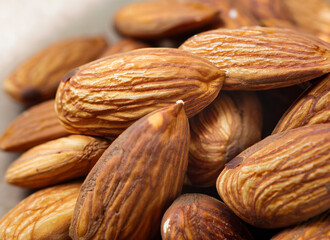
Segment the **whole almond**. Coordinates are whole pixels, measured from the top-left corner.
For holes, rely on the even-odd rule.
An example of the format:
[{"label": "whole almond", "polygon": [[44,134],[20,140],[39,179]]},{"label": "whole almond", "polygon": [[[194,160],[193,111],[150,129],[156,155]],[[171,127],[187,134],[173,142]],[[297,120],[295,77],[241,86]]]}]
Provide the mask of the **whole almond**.
[{"label": "whole almond", "polygon": [[37,146],[31,149],[26,152],[10,165],[6,172],[5,178],[8,183],[22,187],[31,188],[39,188],[59,183],[68,180],[87,175],[96,162],[109,145],[107,141],[97,138],[80,135],[74,135],[66,137],[60,138]]},{"label": "whole almond", "polygon": [[191,137],[189,151],[189,155],[187,175],[190,184],[200,187],[206,187],[215,185],[217,178],[227,162],[237,155],[243,150],[260,140],[262,127],[262,116],[260,103],[257,98],[253,93],[243,92],[221,92],[217,98],[206,108],[202,112],[190,119],[190,129]]},{"label": "whole almond", "polygon": [[198,2],[189,2],[177,0],[161,0],[157,1],[144,1],[128,4],[118,10],[114,18],[114,24],[117,30],[124,36],[136,38],[147,38],[151,39],[171,36],[176,35],[180,35],[184,33],[195,29],[205,25],[213,21],[217,17],[218,13],[217,9],[212,8],[205,4]]},{"label": "whole almond", "polygon": [[246,240],[253,239],[251,235],[237,216],[224,204],[215,198],[202,194],[185,194],[178,197],[166,211],[162,219],[161,232],[163,240],[174,240],[183,239],[196,240],[200,239],[207,240],[219,239],[226,240],[230,240],[234,239],[239,240]]},{"label": "whole almond", "polygon": [[0,149],[6,151],[21,152],[38,145],[48,141],[69,135],[69,134],[65,129],[60,123],[55,112],[55,100],[48,100],[48,101],[38,104],[30,108],[19,115],[7,128],[2,135],[0,139]]},{"label": "whole almond", "polygon": [[76,38],[64,40],[54,43],[32,56],[19,66],[17,68],[4,82],[3,86],[3,90],[16,100],[28,105],[43,101],[54,97],[62,76],[67,72],[74,68],[98,58],[105,49],[107,45],[106,40],[101,37],[95,37],[93,38]]},{"label": "whole almond", "polygon": [[187,165],[189,138],[189,127],[188,120],[184,112],[182,103],[177,103],[149,114],[136,122],[118,137],[105,152],[88,175],[82,186],[77,202],[70,229],[70,236],[74,239],[114,239],[153,239],[159,230],[162,216],[169,204],[180,194]]},{"label": "whole almond", "polygon": [[330,72],[330,44],[327,43],[312,36],[288,29],[260,27],[245,27],[240,29],[218,29],[198,34],[187,40],[180,48],[205,58],[212,62],[220,69],[226,71],[226,78],[224,84],[223,89],[228,90],[261,90],[289,86],[313,79],[329,72]]},{"label": "whole almond", "polygon": [[108,47],[103,53],[101,56],[102,57],[110,56],[110,55],[127,52],[130,51],[141,48],[145,48],[150,47],[149,45],[143,42],[136,40],[128,38],[124,38]]},{"label": "whole almond", "polygon": [[144,48],[125,53],[104,58],[81,67],[66,76],[60,84],[56,99],[56,110],[59,118],[68,131],[81,134],[107,136],[116,136],[138,119],[153,111],[172,104],[181,99],[185,102],[184,106],[187,116],[191,117],[199,112],[214,100],[218,94],[224,79],[224,73],[207,60],[181,50],[166,48]]},{"label": "whole almond", "polygon": [[330,165],[329,157],[330,143],[330,123],[302,127],[275,134],[268,137],[244,151],[228,163],[225,168],[221,173],[217,181],[217,189],[222,199],[231,210],[238,216],[245,221],[259,228],[276,228],[288,226],[306,220],[323,212],[330,208],[329,188],[330,175],[329,177]]},{"label": "whole almond", "polygon": [[330,73],[321,79],[317,84],[302,95],[286,112],[282,117],[272,133],[276,133],[306,125],[310,125],[330,122]]},{"label": "whole almond", "polygon": [[21,239],[32,240],[69,240],[70,238],[68,234],[70,222],[81,184],[79,183],[73,183],[69,184],[61,185],[37,191],[22,201],[5,215],[0,221],[0,239],[13,240]]}]

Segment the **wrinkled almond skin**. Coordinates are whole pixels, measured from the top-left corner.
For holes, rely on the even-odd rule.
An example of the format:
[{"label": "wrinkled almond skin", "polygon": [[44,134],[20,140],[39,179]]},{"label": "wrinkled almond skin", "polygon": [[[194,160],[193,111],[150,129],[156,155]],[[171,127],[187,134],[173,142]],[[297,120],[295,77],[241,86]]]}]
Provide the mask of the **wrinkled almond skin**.
[{"label": "wrinkled almond skin", "polygon": [[0,149],[6,151],[18,152],[22,152],[30,148],[54,139],[70,135],[60,123],[54,110],[55,100],[49,100],[42,103],[36,105],[30,108],[19,115],[7,128],[2,135],[0,139]]},{"label": "wrinkled almond skin", "polygon": [[71,135],[71,136],[60,138],[37,146],[27,151],[11,164],[7,170],[5,178],[8,183],[22,187],[29,188],[39,188],[59,183],[68,180],[87,175],[88,173],[109,145],[107,141],[97,138],[80,135]]},{"label": "wrinkled almond skin", "polygon": [[202,194],[185,194],[177,198],[167,210],[163,216],[161,228],[162,240],[183,240],[187,239],[192,240],[196,240],[200,239],[207,240],[219,239],[228,240],[237,239],[246,240],[253,239],[251,235],[237,216],[224,204],[215,198]]},{"label": "wrinkled almond skin", "polygon": [[260,140],[262,128],[262,119],[261,106],[255,94],[247,92],[221,92],[217,98],[206,108],[202,112],[190,119],[190,132],[191,138],[190,143],[187,176],[191,185],[199,187],[207,187],[215,185],[217,178],[227,162],[228,162],[242,151],[253,144]]},{"label": "wrinkled almond skin", "polygon": [[328,211],[324,213],[305,222],[291,228],[285,229],[278,234],[271,238],[271,240],[324,240],[329,239],[330,235],[330,211]]},{"label": "wrinkled almond skin", "polygon": [[322,78],[317,84],[302,95],[286,112],[282,117],[275,128],[272,134],[281,132],[302,126],[330,122],[330,73]]},{"label": "wrinkled almond skin", "polygon": [[187,164],[189,140],[189,124],[181,103],[177,103],[149,114],[136,122],[118,137],[105,152],[86,178],[81,189],[70,228],[70,236],[74,239],[114,239],[153,239],[159,231],[162,215],[174,199],[180,194],[182,187]]},{"label": "wrinkled almond skin", "polygon": [[187,116],[191,117],[199,112],[214,100],[218,94],[224,79],[224,73],[206,60],[192,54],[177,49],[163,48],[145,48],[101,59],[81,67],[65,77],[59,87],[56,99],[56,108],[57,114],[62,123],[69,132],[91,135],[97,135],[110,137],[117,136],[130,125],[138,119],[153,111],[172,104],[181,99],[185,102],[184,106]]},{"label": "wrinkled almond skin", "polygon": [[319,214],[329,209],[330,205],[329,191],[328,187],[330,179],[329,173],[330,169],[329,155],[330,145],[330,124],[319,124],[289,130],[285,132],[272,135],[261,141],[244,151],[228,163],[217,179],[217,189],[222,199],[231,210],[242,219],[250,224],[260,228],[276,228],[288,226],[306,220]]},{"label": "wrinkled almond skin", "polygon": [[5,215],[0,221],[0,239],[13,240],[21,239],[42,240],[69,240],[70,238],[68,234],[70,222],[81,184],[79,183],[70,183],[40,190],[34,193],[22,201]]},{"label": "wrinkled almond skin", "polygon": [[113,44],[106,49],[101,56],[102,57],[110,56],[110,55],[127,52],[130,51],[141,48],[145,48],[150,47],[149,45],[143,42],[136,40],[128,38],[125,38]]},{"label": "wrinkled almond skin", "polygon": [[107,45],[106,40],[101,37],[95,37],[93,38],[78,38],[63,40],[49,46],[32,56],[19,66],[14,71],[4,82],[3,87],[4,91],[16,100],[22,103],[29,105],[49,99],[54,97],[62,76],[67,72],[74,68],[98,58],[105,49]]},{"label": "wrinkled almond skin", "polygon": [[118,10],[114,18],[114,24],[117,31],[123,35],[128,37],[150,39],[154,39],[168,37],[175,35],[180,35],[186,32],[194,30],[203,26],[213,21],[217,17],[218,13],[217,9],[212,8],[205,4],[199,2],[174,0],[160,0],[158,1],[144,1],[128,4]]},{"label": "wrinkled almond skin", "polygon": [[221,29],[209,31],[195,35],[180,46],[180,49],[190,52],[209,60],[213,63],[220,69],[226,71],[226,78],[223,87],[224,90],[262,90],[289,86],[313,79],[330,72],[330,44],[327,43],[312,36],[288,29],[260,27],[245,27],[240,29]]}]

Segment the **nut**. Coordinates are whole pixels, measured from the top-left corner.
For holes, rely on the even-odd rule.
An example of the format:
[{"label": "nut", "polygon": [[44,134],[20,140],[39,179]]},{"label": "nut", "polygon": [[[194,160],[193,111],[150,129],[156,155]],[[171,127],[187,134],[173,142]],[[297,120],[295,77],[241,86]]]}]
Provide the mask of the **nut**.
[{"label": "nut", "polygon": [[275,134],[268,137],[244,151],[228,163],[225,168],[221,173],[217,181],[217,189],[222,199],[231,210],[238,216],[245,221],[257,227],[264,228],[276,228],[288,226],[306,220],[311,217],[315,216],[329,209],[330,204],[329,191],[329,174],[330,168],[329,156],[330,142],[330,123],[302,127]]},{"label": "nut", "polygon": [[56,110],[59,118],[69,132],[82,134],[106,136],[110,137],[117,136],[136,120],[151,112],[174,103],[181,98],[185,103],[184,107],[187,116],[191,117],[199,112],[214,100],[218,94],[224,79],[224,73],[209,62],[199,57],[181,50],[166,48],[144,48],[125,53],[104,58],[81,67],[65,77],[59,87],[56,99]]},{"label": "nut", "polygon": [[141,42],[140,41],[128,38],[125,38],[108,47],[108,49],[103,53],[101,57],[104,57],[109,56],[115,54],[122,53],[130,51],[141,48],[145,48],[150,47],[148,44]]}]

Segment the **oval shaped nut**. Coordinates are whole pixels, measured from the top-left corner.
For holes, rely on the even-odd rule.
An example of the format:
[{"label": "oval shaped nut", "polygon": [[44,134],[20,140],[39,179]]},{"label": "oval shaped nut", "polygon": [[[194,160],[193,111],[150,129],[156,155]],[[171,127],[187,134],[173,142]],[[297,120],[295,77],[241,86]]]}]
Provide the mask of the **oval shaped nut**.
[{"label": "oval shaped nut", "polygon": [[22,201],[6,214],[0,221],[0,238],[8,240],[25,239],[32,239],[69,240],[69,227],[75,205],[81,184],[79,183],[70,183],[40,190],[34,193]]},{"label": "oval shaped nut", "polygon": [[276,88],[294,85],[306,81],[310,80],[330,72],[330,44],[311,36],[293,30],[281,28],[253,27],[246,27],[239,29],[218,29],[198,34],[192,37],[180,46],[180,49],[190,52],[209,60],[220,69],[226,71],[226,77],[223,88],[225,90],[260,90]]},{"label": "oval shaped nut", "polygon": [[37,146],[31,149],[26,152],[10,165],[6,172],[5,178],[8,183],[22,187],[31,188],[39,188],[59,183],[68,180],[83,176],[86,176],[106,149],[109,145],[108,141],[92,137],[80,135],[73,135],[66,137],[60,138]]},{"label": "oval shaped nut", "polygon": [[217,178],[227,162],[228,162],[242,151],[253,144],[260,140],[262,128],[262,119],[261,106],[258,99],[255,94],[247,92],[221,92],[217,98],[206,108],[202,112],[190,119],[190,130],[191,140],[190,140],[187,176],[191,185],[199,187],[208,187],[216,184]]},{"label": "oval shaped nut", "polygon": [[115,54],[122,53],[130,51],[141,48],[145,48],[150,47],[149,45],[143,42],[133,39],[128,38],[124,38],[113,44],[106,49],[101,56],[102,57],[106,57]]},{"label": "oval shaped nut", "polygon": [[175,200],[165,213],[162,220],[161,229],[162,240],[180,240],[186,239],[193,240],[202,239],[206,240],[210,239],[221,239],[226,240],[237,239],[246,240],[253,239],[251,235],[241,221],[227,206],[215,198],[202,194],[184,194]]},{"label": "oval shaped nut", "polygon": [[213,21],[218,16],[218,10],[199,2],[192,1],[188,2],[177,0],[169,0],[165,1],[145,1],[128,4],[117,11],[114,18],[114,25],[118,32],[127,37],[151,39],[169,37],[175,35],[179,35],[203,26]]},{"label": "oval shaped nut", "polygon": [[329,189],[330,175],[330,163],[329,159],[330,153],[330,123],[302,127],[275,134],[268,137],[249,148],[244,151],[228,163],[217,179],[217,190],[223,200],[230,209],[238,216],[245,221],[259,228],[276,228],[288,226],[308,219],[328,210],[330,206]]},{"label": "oval shaped nut", "polygon": [[30,148],[54,139],[70,135],[60,123],[55,112],[55,100],[49,100],[42,103],[36,105],[30,108],[22,113],[9,125],[0,138],[0,149],[5,151],[22,152]]},{"label": "oval shaped nut", "polygon": [[194,55],[178,49],[162,48],[146,48],[136,50],[126,53],[107,57],[83,66],[70,74],[60,84],[56,99],[56,109],[58,116],[62,123],[69,132],[91,135],[110,136],[116,136],[138,119],[155,110],[172,104],[181,99],[185,102],[184,107],[187,116],[191,117],[199,112],[214,100],[220,91],[224,78],[224,73],[208,61]]},{"label": "oval shaped nut", "polygon": [[324,213],[305,222],[293,227],[285,229],[270,239],[272,240],[320,240],[325,239],[323,240],[329,239],[330,235],[330,211],[328,211]]},{"label": "oval shaped nut", "polygon": [[70,236],[74,239],[114,239],[153,239],[159,231],[162,215],[173,200],[180,194],[182,187],[187,164],[189,137],[189,127],[188,120],[184,112],[182,103],[177,103],[154,112],[140,119],[119,136],[104,153],[89,174],[84,182],[79,195],[70,229]]},{"label": "oval shaped nut", "polygon": [[16,100],[22,103],[29,105],[49,99],[54,97],[59,84],[63,75],[67,72],[74,68],[98,58],[107,46],[106,40],[102,37],[84,38],[75,38],[63,40],[52,44],[29,58],[19,66],[12,73],[4,82],[3,87],[4,91]]},{"label": "oval shaped nut", "polygon": [[318,83],[302,95],[286,112],[282,117],[278,123],[273,131],[273,134],[281,132],[302,126],[330,122],[330,73],[322,78]]}]

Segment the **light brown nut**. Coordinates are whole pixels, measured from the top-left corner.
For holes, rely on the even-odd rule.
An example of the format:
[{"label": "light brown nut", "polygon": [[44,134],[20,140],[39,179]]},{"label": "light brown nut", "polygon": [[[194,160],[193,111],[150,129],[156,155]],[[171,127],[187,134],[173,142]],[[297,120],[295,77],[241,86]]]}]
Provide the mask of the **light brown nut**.
[{"label": "light brown nut", "polygon": [[71,136],[60,138],[37,146],[29,150],[12,163],[7,170],[5,178],[8,183],[22,187],[31,188],[39,188],[59,183],[68,180],[83,176],[86,176],[109,145],[107,141],[97,138],[80,135],[71,135]]},{"label": "light brown nut", "polygon": [[179,35],[203,26],[213,21],[218,16],[218,11],[205,4],[198,2],[189,2],[177,0],[168,0],[164,1],[143,1],[129,4],[118,10],[114,18],[114,24],[119,33],[128,37],[139,38],[152,39],[164,37],[169,37],[175,35]]},{"label": "light brown nut", "polygon": [[216,184],[216,181],[225,164],[242,151],[253,144],[260,140],[262,128],[262,116],[260,104],[255,94],[247,92],[221,92],[217,98],[206,108],[202,112],[190,119],[190,131],[191,137],[189,151],[189,155],[187,176],[191,185],[202,187],[208,187]]},{"label": "light brown nut", "polygon": [[182,240],[186,239],[193,240],[204,239],[202,240],[214,239],[233,240],[231,239],[242,240],[246,240],[253,239],[251,235],[237,216],[224,204],[215,198],[202,194],[185,194],[178,197],[166,211],[163,217],[161,227],[162,240]]},{"label": "light brown nut", "polygon": [[329,191],[330,171],[330,123],[301,127],[272,135],[263,140],[244,151],[235,158],[229,162],[219,176],[217,183],[217,189],[222,199],[231,210],[238,216],[245,221],[257,227],[264,228],[278,228],[292,225],[317,215],[329,209],[330,205]]},{"label": "light brown nut", "polygon": [[181,50],[166,48],[145,48],[101,59],[81,67],[64,78],[59,87],[56,99],[56,110],[59,118],[69,132],[91,135],[110,136],[117,136],[136,120],[153,111],[172,104],[181,99],[185,102],[184,106],[187,116],[191,117],[199,112],[214,100],[218,94],[224,79],[224,72],[218,69],[207,60]]},{"label": "light brown nut", "polygon": [[22,113],[9,125],[2,135],[0,139],[0,149],[6,151],[21,152],[35,146],[54,139],[69,135],[69,134],[65,129],[60,123],[54,110],[55,100],[50,100],[45,102],[41,103],[30,108]]},{"label": "light brown nut", "polygon": [[219,68],[226,71],[226,78],[224,84],[223,89],[228,90],[261,90],[289,86],[313,79],[329,72],[330,70],[330,44],[329,44],[311,36],[287,29],[260,27],[246,27],[239,29],[222,29],[214,30],[198,34],[187,40],[180,48],[205,58],[209,60]]},{"label": "light brown nut", "polygon": [[105,50],[101,56],[102,57],[110,56],[110,55],[127,52],[133,50],[141,48],[145,48],[150,47],[149,45],[143,42],[136,40],[128,38],[124,38],[110,46]]},{"label": "light brown nut", "polygon": [[22,201],[5,215],[0,221],[0,239],[13,240],[19,239],[32,240],[69,240],[70,238],[68,234],[70,222],[81,184],[79,183],[73,183],[69,184],[61,185],[37,191]]},{"label": "light brown nut", "polygon": [[77,202],[70,229],[70,236],[74,239],[111,239],[115,240],[122,239],[153,239],[159,231],[162,215],[173,200],[180,194],[187,165],[189,138],[189,125],[181,102],[151,113],[137,121],[116,139],[105,152],[88,175],[82,186]]},{"label": "light brown nut", "polygon": [[301,126],[317,124],[330,122],[330,74],[328,74],[313,87],[300,97],[286,112],[282,117],[275,128],[272,134],[282,132],[286,130],[296,128]]},{"label": "light brown nut", "polygon": [[305,222],[291,228],[285,229],[270,239],[272,240],[324,240],[329,239],[330,235],[330,211],[328,211],[324,213]]},{"label": "light brown nut", "polygon": [[74,38],[60,41],[49,46],[32,56],[19,66],[4,82],[3,87],[4,91],[16,100],[28,105],[43,101],[54,97],[62,76],[67,72],[74,68],[98,58],[105,49],[107,45],[106,40],[101,37],[95,37],[93,38]]}]

